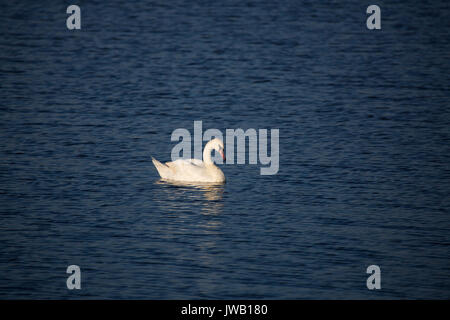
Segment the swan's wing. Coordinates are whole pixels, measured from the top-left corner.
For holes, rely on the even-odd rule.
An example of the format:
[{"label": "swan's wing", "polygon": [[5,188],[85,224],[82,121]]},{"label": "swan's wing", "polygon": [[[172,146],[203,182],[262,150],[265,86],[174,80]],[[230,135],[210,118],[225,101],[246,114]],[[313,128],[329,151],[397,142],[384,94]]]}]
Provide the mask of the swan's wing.
[{"label": "swan's wing", "polygon": [[186,170],[194,170],[197,168],[203,168],[204,164],[202,160],[196,159],[178,159],[178,160],[171,162],[167,162],[164,164],[168,167],[178,171],[179,170],[185,171]]},{"label": "swan's wing", "polygon": [[167,177],[168,179],[190,181],[204,181],[209,179],[209,173],[206,169],[203,161],[196,159],[179,159],[172,162],[168,162],[164,164],[172,171],[171,177]]},{"label": "swan's wing", "polygon": [[167,165],[160,162],[154,158],[152,156],[152,161],[156,168],[159,174],[162,178],[168,178],[174,174],[173,169],[168,166]]},{"label": "swan's wing", "polygon": [[188,159],[190,160],[186,160],[188,161],[193,165],[200,167],[204,167],[204,164],[202,160],[196,159]]}]

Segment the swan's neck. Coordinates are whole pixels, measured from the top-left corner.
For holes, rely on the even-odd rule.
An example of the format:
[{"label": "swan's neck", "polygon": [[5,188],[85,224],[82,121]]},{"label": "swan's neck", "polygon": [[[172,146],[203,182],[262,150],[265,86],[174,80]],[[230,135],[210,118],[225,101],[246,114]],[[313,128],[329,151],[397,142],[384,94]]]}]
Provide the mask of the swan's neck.
[{"label": "swan's neck", "polygon": [[214,165],[213,161],[211,159],[211,153],[213,148],[212,147],[210,143],[208,142],[205,147],[203,153],[203,161],[205,165]]}]

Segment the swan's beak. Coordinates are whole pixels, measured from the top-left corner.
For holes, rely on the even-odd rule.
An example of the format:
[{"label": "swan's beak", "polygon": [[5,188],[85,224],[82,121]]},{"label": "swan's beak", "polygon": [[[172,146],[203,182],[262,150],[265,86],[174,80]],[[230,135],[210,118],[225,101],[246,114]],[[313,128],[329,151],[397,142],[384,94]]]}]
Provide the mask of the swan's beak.
[{"label": "swan's beak", "polygon": [[224,162],[226,161],[226,158],[223,150],[220,150],[220,153]]}]

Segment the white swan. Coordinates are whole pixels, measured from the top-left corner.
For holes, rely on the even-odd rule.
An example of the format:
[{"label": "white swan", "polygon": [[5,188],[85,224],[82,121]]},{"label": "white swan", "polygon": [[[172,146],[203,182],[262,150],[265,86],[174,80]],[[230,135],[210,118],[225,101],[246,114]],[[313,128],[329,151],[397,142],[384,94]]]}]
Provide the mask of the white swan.
[{"label": "white swan", "polygon": [[215,165],[211,159],[211,153],[213,149],[219,152],[224,160],[225,159],[223,142],[220,139],[216,138],[207,143],[203,152],[203,161],[198,159],[181,159],[171,162],[162,163],[152,157],[152,161],[162,179],[180,181],[210,183],[221,183],[225,182],[225,177],[222,171]]}]

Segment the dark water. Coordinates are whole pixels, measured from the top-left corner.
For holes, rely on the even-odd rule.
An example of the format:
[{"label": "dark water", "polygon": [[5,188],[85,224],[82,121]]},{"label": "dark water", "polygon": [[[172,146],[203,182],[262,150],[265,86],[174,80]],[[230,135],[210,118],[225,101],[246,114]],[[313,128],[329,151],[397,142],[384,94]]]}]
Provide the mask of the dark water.
[{"label": "dark water", "polygon": [[[131,1],[81,1],[82,30],[70,31],[66,29],[67,4],[48,1],[3,3],[0,12],[0,299],[39,298],[227,299],[232,298],[306,299],[450,298],[450,196],[450,66],[449,7],[446,1],[390,2],[378,1],[382,14],[382,30],[370,31],[366,28],[366,4],[358,1],[321,2],[317,1],[238,1],[166,1],[139,3]],[[175,128],[193,129],[193,120],[202,120],[205,129],[280,129],[280,169],[276,176],[260,176],[260,165],[221,165],[228,180],[224,186],[192,187],[160,183],[149,156],[168,161],[174,144],[169,138]],[[81,266],[83,289],[71,291],[66,288],[66,266],[74,264]],[[366,289],[366,268],[373,263],[381,268],[381,290]]]}]

